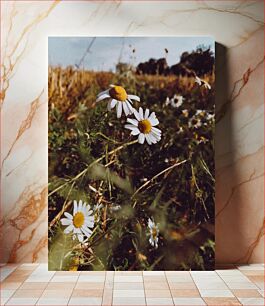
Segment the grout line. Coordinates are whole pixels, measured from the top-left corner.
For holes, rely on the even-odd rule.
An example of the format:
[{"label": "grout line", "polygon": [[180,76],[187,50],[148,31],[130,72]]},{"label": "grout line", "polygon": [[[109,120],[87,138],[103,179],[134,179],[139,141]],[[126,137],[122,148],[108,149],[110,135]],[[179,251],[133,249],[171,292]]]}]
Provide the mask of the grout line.
[{"label": "grout line", "polygon": [[142,279],[144,291],[144,293],[145,305],[147,305],[147,299],[145,289],[145,284],[143,270],[142,272]]},{"label": "grout line", "polygon": [[105,292],[106,281],[107,275],[107,271],[105,271],[105,275],[104,282],[103,290],[101,300],[101,305],[103,305],[104,294]]},{"label": "grout line", "polygon": [[170,294],[172,301],[173,305],[175,305],[174,299],[172,294],[170,286],[168,280],[167,275],[164,270],[164,273],[166,280],[170,293]]}]

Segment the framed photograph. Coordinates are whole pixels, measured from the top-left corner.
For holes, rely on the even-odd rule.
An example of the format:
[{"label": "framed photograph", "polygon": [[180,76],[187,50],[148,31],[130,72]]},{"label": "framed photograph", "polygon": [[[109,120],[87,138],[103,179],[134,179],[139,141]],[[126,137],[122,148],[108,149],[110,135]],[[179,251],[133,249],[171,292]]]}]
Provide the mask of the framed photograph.
[{"label": "framed photograph", "polygon": [[167,270],[213,270],[215,261],[215,237],[214,233],[215,215],[215,175],[214,152],[215,102],[215,47],[213,38],[209,37],[49,37],[49,72],[48,76],[49,130],[49,270],[114,270],[118,271]]}]

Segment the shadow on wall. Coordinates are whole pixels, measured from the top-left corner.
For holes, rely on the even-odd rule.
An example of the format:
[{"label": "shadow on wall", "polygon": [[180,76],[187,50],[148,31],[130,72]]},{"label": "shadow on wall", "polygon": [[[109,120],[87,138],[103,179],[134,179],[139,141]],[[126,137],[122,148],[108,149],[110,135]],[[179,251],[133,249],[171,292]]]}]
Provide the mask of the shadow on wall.
[{"label": "shadow on wall", "polygon": [[[231,94],[229,91],[229,83],[230,83],[228,70],[229,66],[226,47],[216,42],[216,116],[215,147],[216,188],[215,215],[216,216],[215,223],[216,258],[216,263],[224,263],[231,262],[231,254],[235,253],[232,248],[244,249],[244,237],[242,237],[242,229],[240,230],[242,223],[240,219],[234,217],[240,215],[240,205],[236,205],[234,213],[230,218],[224,218],[222,214],[231,199],[232,186],[230,185],[232,181],[235,186],[240,179],[238,176],[237,169],[233,165],[235,158],[234,154],[236,149],[235,132],[233,129],[232,119],[233,115],[231,108]],[[220,175],[220,171],[227,167],[229,167],[230,183],[229,181],[226,185]],[[229,228],[238,232],[233,235],[239,238],[236,243],[228,235],[224,234]],[[228,258],[228,253],[230,253],[230,261]],[[231,228],[231,222],[233,222],[233,227]],[[228,202],[224,202],[226,198]]]}]

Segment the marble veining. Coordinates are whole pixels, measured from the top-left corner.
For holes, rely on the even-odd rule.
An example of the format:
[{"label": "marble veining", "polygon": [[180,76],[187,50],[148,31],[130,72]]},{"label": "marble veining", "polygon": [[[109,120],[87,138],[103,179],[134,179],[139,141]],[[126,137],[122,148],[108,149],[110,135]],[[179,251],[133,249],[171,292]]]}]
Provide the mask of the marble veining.
[{"label": "marble veining", "polygon": [[48,36],[78,36],[109,35],[134,36],[212,35],[217,42],[217,92],[216,103],[217,107],[216,144],[216,258],[218,263],[247,263],[264,262],[264,194],[263,190],[264,176],[264,136],[263,132],[264,114],[263,98],[264,94],[264,1],[163,1],[163,5],[158,1],[9,1],[1,2],[1,185],[1,262],[45,262],[47,258],[47,123]]}]

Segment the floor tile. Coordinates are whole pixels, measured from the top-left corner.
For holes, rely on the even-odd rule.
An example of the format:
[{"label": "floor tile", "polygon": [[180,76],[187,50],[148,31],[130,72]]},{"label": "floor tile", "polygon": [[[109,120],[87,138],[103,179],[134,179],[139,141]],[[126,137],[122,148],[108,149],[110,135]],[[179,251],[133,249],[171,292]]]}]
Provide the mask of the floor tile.
[{"label": "floor tile", "polygon": [[2,297],[6,298],[10,298],[15,292],[15,290],[1,290],[0,295]]},{"label": "floor tile", "polygon": [[80,297],[102,297],[103,293],[103,289],[74,289],[72,295],[73,298]]},{"label": "floor tile", "polygon": [[111,306],[112,304],[112,300],[113,292],[112,290],[104,289],[104,291],[102,301],[102,306]]},{"label": "floor tile", "polygon": [[84,305],[88,305],[97,306],[102,304],[102,298],[96,298],[91,297],[85,298],[77,297],[79,298],[71,298],[68,304],[69,305],[77,305],[79,306]]},{"label": "floor tile", "polygon": [[43,291],[43,292],[41,296],[41,298],[45,299],[48,298],[64,298],[62,299],[70,298],[71,294],[72,294],[72,290],[47,290]]},{"label": "floor tile", "polygon": [[51,280],[50,282],[72,282],[70,283],[75,282],[78,280],[78,276],[54,276]]},{"label": "floor tile", "polygon": [[88,289],[86,290],[95,289],[103,289],[104,287],[104,283],[98,283],[86,282],[82,282],[78,283],[78,281],[75,286],[75,289]]},{"label": "floor tile", "polygon": [[216,273],[221,276],[225,275],[236,276],[240,276],[245,274],[242,273],[244,272],[237,269],[226,269],[224,270],[216,270]]},{"label": "floor tile", "polygon": [[254,306],[258,305],[262,305],[264,306],[264,298],[239,298],[239,302],[240,301],[242,305],[256,305]]},{"label": "floor tile", "polygon": [[143,278],[144,282],[166,282],[167,280],[165,276],[162,276],[159,275],[155,276],[144,276]]},{"label": "floor tile", "polygon": [[93,275],[95,276],[87,275],[80,275],[78,279],[78,282],[87,282],[100,283],[105,281],[105,275]]},{"label": "floor tile", "polygon": [[252,264],[248,265],[237,265],[237,267],[238,269],[243,271],[244,270],[263,270],[264,272],[264,266],[261,264]]},{"label": "floor tile", "polygon": [[238,290],[234,289],[236,290],[232,290],[233,294],[237,297],[243,298],[246,297],[252,298],[253,297],[260,297],[262,296],[258,290],[252,289],[236,289]]},{"label": "floor tile", "polygon": [[198,289],[203,290],[203,289],[208,290],[208,289],[211,290],[227,290],[228,288],[226,284],[225,283],[221,283],[217,282],[218,283],[212,282],[204,282],[196,283],[195,281],[195,283],[198,288]]},{"label": "floor tile", "polygon": [[241,305],[239,301],[235,298],[231,298],[213,297],[205,297],[204,300],[207,304],[208,305],[214,306],[218,306],[225,305],[223,306],[234,305]]},{"label": "floor tile", "polygon": [[7,282],[3,281],[0,285],[1,290],[15,290],[19,288],[22,284],[23,283],[13,282]]},{"label": "floor tile", "polygon": [[243,275],[237,276],[230,276],[232,275],[227,276],[223,275],[222,278],[225,282],[250,282],[249,278]]},{"label": "floor tile", "polygon": [[263,276],[263,278],[265,274],[264,270],[242,270],[242,273],[246,276]]},{"label": "floor tile", "polygon": [[172,298],[146,298],[146,304],[152,306],[160,305],[171,306],[171,305],[174,306],[174,304]]},{"label": "floor tile", "polygon": [[264,290],[258,290],[258,292],[262,295],[260,296],[265,297]]},{"label": "floor tile", "polygon": [[141,276],[116,276],[115,274],[114,279],[115,284],[117,282],[131,282],[129,283],[133,282],[137,282],[135,283],[141,282],[143,281],[143,277]]},{"label": "floor tile", "polygon": [[137,290],[144,289],[144,283],[142,282],[138,282],[140,283],[114,283],[114,288],[115,290],[120,289],[125,290],[129,289],[127,290]]},{"label": "floor tile", "polygon": [[250,275],[246,277],[249,281],[254,282],[264,282],[264,276],[260,275],[256,275],[250,276]]},{"label": "floor tile", "polygon": [[23,290],[25,289],[21,290],[20,289],[18,290],[14,293],[12,297],[15,298],[37,298],[41,297],[43,290],[37,289],[31,289]]},{"label": "floor tile", "polygon": [[136,297],[145,297],[145,293],[144,290],[113,290],[113,298],[120,297],[129,297],[127,298]]},{"label": "floor tile", "polygon": [[202,298],[173,298],[175,306],[176,305],[182,305],[180,306],[187,305],[201,305],[199,306],[204,305],[206,305]]},{"label": "floor tile", "polygon": [[130,305],[136,306],[141,305],[146,305],[146,303],[145,298],[137,297],[125,298],[127,297],[113,297],[113,306],[119,305],[123,306]]},{"label": "floor tile", "polygon": [[40,298],[37,303],[36,305],[48,305],[52,306],[56,305],[61,306],[68,305],[69,298]]},{"label": "floor tile", "polygon": [[24,305],[28,306],[35,305],[38,300],[38,298],[11,298],[7,301],[6,305],[15,305],[17,306]]},{"label": "floor tile", "polygon": [[148,283],[144,283],[144,288],[147,289],[153,289],[162,290],[169,289],[169,287],[167,283],[165,282],[146,282]]},{"label": "floor tile", "polygon": [[250,282],[226,282],[226,286],[227,285],[229,289],[258,289],[258,287],[254,284]]},{"label": "floor tile", "polygon": [[50,290],[71,290],[75,288],[73,287],[75,287],[77,283],[75,282],[65,282],[67,283],[59,282],[51,282],[53,283],[48,283],[48,284],[45,289]]},{"label": "floor tile", "polygon": [[193,280],[191,276],[189,275],[185,275],[184,277],[180,276],[167,276],[167,281],[171,283],[172,282],[192,282]]},{"label": "floor tile", "polygon": [[180,283],[176,282],[178,283],[169,283],[169,286],[171,290],[176,289],[197,289],[197,288],[194,282],[184,283]]},{"label": "floor tile", "polygon": [[163,276],[167,273],[164,271],[144,271],[142,272],[143,276],[156,276],[158,275]]},{"label": "floor tile", "polygon": [[199,291],[202,298],[203,297],[234,297],[233,293],[229,290],[211,290],[207,289],[205,290],[201,290]]},{"label": "floor tile", "polygon": [[47,287],[49,283],[47,282],[24,282],[19,288],[19,289],[28,290],[32,289],[33,290],[43,290]]},{"label": "floor tile", "polygon": [[177,297],[181,298],[190,297],[200,297],[199,291],[196,289],[179,289],[175,290],[171,290],[172,297],[177,298]]},{"label": "floor tile", "polygon": [[115,276],[142,276],[143,274],[143,272],[141,271],[116,271],[114,272]]},{"label": "floor tile", "polygon": [[148,298],[153,298],[158,297],[165,298],[169,298],[171,297],[171,293],[170,290],[145,290],[145,296]]}]

